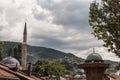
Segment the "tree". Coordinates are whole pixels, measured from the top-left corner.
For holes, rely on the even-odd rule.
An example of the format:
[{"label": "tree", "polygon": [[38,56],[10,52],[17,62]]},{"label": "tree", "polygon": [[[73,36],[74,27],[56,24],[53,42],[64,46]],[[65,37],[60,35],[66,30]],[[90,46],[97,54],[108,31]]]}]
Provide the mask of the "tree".
[{"label": "tree", "polygon": [[0,62],[2,60],[2,56],[3,48],[3,42],[0,41]]},{"label": "tree", "polygon": [[48,71],[49,75],[55,75],[58,79],[60,76],[64,76],[66,72],[66,71],[65,67],[61,64],[57,62],[50,62],[48,67]]},{"label": "tree", "polygon": [[108,51],[110,51],[114,53],[118,56],[120,57],[120,1],[118,0],[103,0],[99,1],[96,0],[94,1],[90,4],[89,23],[90,25],[93,29],[93,35],[99,39],[97,40],[103,40],[104,43],[103,46],[108,48]]},{"label": "tree", "polygon": [[20,63],[21,61],[21,45],[17,44],[15,45],[8,50],[8,56],[12,56],[19,60]]},{"label": "tree", "polygon": [[49,74],[46,74],[45,69],[47,64],[48,66],[49,62],[44,60],[38,60],[33,66],[36,66],[34,67],[33,67],[33,71],[36,73],[40,74],[42,76],[47,76]]},{"label": "tree", "polygon": [[66,71],[65,67],[61,64],[57,62],[51,62],[44,60],[39,60],[32,66],[35,66],[33,69],[34,72],[40,74],[42,76],[52,76],[53,75],[57,77],[58,78],[61,76],[65,75]]},{"label": "tree", "polygon": [[8,56],[13,56],[13,52],[11,51],[13,51],[11,47],[8,51]]}]

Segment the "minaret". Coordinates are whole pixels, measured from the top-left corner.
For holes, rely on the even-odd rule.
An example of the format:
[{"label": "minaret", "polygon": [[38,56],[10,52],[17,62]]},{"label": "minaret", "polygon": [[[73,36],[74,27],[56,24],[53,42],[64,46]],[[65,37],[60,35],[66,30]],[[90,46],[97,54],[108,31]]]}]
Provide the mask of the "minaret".
[{"label": "minaret", "polygon": [[25,70],[26,69],[27,61],[27,26],[25,21],[24,32],[23,33],[23,37],[22,50],[22,62],[21,60],[22,69]]}]

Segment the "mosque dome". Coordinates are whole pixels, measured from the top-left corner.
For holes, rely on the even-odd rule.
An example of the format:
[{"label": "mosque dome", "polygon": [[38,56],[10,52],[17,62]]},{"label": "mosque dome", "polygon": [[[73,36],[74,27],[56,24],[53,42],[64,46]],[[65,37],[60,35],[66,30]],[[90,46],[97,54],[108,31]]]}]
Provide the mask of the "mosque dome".
[{"label": "mosque dome", "polygon": [[20,65],[20,64],[18,60],[13,57],[10,56],[5,58],[1,61],[1,63],[10,65],[15,66],[17,64],[19,67]]},{"label": "mosque dome", "polygon": [[97,53],[92,53],[88,55],[86,61],[86,62],[97,61],[95,62],[103,61],[102,57],[100,57],[102,56]]}]

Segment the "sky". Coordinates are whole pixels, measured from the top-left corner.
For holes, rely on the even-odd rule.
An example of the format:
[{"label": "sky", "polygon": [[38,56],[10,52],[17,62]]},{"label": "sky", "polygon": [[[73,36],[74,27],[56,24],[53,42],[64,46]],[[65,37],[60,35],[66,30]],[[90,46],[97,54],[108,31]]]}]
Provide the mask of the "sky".
[{"label": "sky", "polygon": [[112,53],[107,51],[107,48],[105,48],[101,45],[103,45],[102,39],[101,41],[96,38],[91,34],[93,31],[88,22],[89,16],[89,7],[92,0],[0,0],[0,40],[5,41],[11,41],[18,42],[22,42],[22,37],[25,21],[27,22],[28,34],[28,43],[29,45],[40,46],[44,47],[51,48],[62,51],[67,53],[71,53],[79,57],[86,58],[89,54],[93,52],[93,48],[95,48],[95,52],[100,54],[103,58],[104,59],[116,61],[120,61],[120,58],[119,58]]}]

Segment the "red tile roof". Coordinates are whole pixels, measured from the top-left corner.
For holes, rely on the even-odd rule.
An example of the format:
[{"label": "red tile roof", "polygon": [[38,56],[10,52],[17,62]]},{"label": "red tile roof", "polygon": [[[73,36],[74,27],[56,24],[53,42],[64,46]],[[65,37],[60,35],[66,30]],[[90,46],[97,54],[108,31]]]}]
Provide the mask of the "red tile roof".
[{"label": "red tile roof", "polygon": [[112,75],[112,76],[114,79],[115,80],[120,80],[120,75]]},{"label": "red tile roof", "polygon": [[1,69],[0,70],[0,78],[5,78],[14,79],[18,79],[18,80],[20,79],[16,76],[8,72]]},{"label": "red tile roof", "polygon": [[[3,64],[0,64],[0,74],[9,77],[12,76],[12,77],[16,77],[16,78],[19,77],[25,79],[25,80],[42,80],[34,76],[27,76],[26,74],[23,74],[23,72],[20,71],[13,71],[9,69],[10,68]],[[18,76],[16,77],[16,76]]]}]

